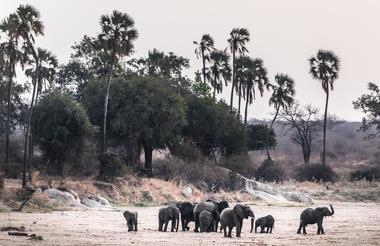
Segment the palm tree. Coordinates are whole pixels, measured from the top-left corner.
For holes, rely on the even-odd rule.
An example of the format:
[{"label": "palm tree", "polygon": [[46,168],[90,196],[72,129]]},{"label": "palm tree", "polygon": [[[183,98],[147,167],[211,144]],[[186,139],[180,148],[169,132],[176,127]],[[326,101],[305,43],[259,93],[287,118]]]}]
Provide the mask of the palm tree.
[{"label": "palm tree", "polygon": [[[256,89],[259,92],[261,97],[263,96],[264,88],[269,88],[269,82],[267,76],[267,71],[263,65],[263,60],[258,58],[254,59],[244,56],[242,58],[242,62],[241,71],[239,71],[240,77],[244,84],[245,84],[246,92],[245,94],[246,98],[245,112],[244,119],[245,133],[244,135],[246,144],[247,142],[247,119],[248,105],[253,103],[256,97]],[[245,143],[245,155],[247,153],[247,148]]]},{"label": "palm tree", "polygon": [[[37,52],[34,46],[35,36],[39,35],[43,35],[44,26],[40,20],[40,12],[30,5],[26,4],[27,5],[20,5],[12,16],[12,25],[11,32],[13,37],[16,42],[22,37],[25,47],[25,53],[31,54],[35,62],[35,67],[38,68],[38,57]],[[33,77],[32,78],[33,90],[31,104],[29,111],[28,120],[25,139],[24,151],[23,172],[23,187],[27,186],[26,185],[26,157],[28,142],[31,119],[32,119],[32,112],[35,94],[36,88],[36,81],[39,76],[39,71],[37,68]]]},{"label": "palm tree", "polygon": [[106,82],[107,82],[106,89],[104,104],[103,136],[102,153],[106,152],[106,136],[107,118],[108,104],[110,85],[111,78],[113,69],[118,60],[124,56],[130,55],[133,51],[133,41],[137,39],[138,35],[137,31],[134,27],[134,21],[128,14],[124,13],[114,10],[111,16],[105,15],[101,16],[100,23],[102,31],[99,35],[99,39],[105,50],[110,55],[109,66]]},{"label": "palm tree", "polygon": [[6,34],[7,39],[8,40],[0,44],[0,61],[0,72],[8,75],[8,84],[7,107],[6,135],[5,165],[8,165],[9,153],[10,115],[11,107],[11,99],[12,91],[13,77],[16,77],[16,71],[15,67],[19,62],[23,67],[24,61],[25,63],[24,57],[18,46],[18,42],[19,36],[15,35],[14,28],[15,30],[15,24],[17,24],[17,15],[12,14],[5,18],[0,25],[0,30]]},{"label": "palm tree", "polygon": [[219,50],[216,50],[211,52],[210,57],[210,66],[209,75],[211,83],[211,87],[212,86],[214,90],[213,95],[214,100],[216,95],[216,92],[221,93],[223,89],[223,79],[226,87],[231,78],[231,68],[229,64],[229,55],[223,51]]},{"label": "palm tree", "polygon": [[326,127],[328,104],[330,87],[333,91],[334,82],[338,77],[338,73],[340,69],[340,59],[331,51],[323,50],[319,50],[316,56],[309,59],[310,67],[310,72],[312,75],[313,79],[320,80],[322,87],[326,94],[326,99],[324,116],[323,135],[323,145],[322,160],[322,165],[326,165],[326,147],[325,149],[326,143]]},{"label": "palm tree", "polygon": [[271,96],[269,100],[269,106],[274,106],[275,110],[275,114],[267,132],[266,141],[266,147],[267,155],[268,159],[271,159],[269,152],[268,141],[269,143],[269,133],[272,128],[275,121],[278,115],[280,108],[285,109],[293,104],[294,100],[293,96],[295,95],[294,80],[286,74],[276,74],[275,79],[275,84],[270,85],[273,91]]},{"label": "palm tree", "polygon": [[236,76],[236,53],[243,55],[248,51],[245,46],[246,43],[250,40],[249,36],[249,32],[247,29],[243,28],[234,28],[230,33],[230,37],[228,40],[229,45],[231,53],[232,53],[232,84],[231,93],[230,106],[230,110],[232,113],[233,103],[233,98]]},{"label": "palm tree", "polygon": [[212,50],[214,50],[214,41],[212,37],[208,34],[204,34],[202,37],[200,42],[198,43],[197,41],[193,41],[193,44],[197,45],[197,48],[195,49],[195,53],[197,56],[197,58],[201,57],[202,59],[203,68],[202,69],[203,78],[203,82],[206,83],[206,61],[210,60],[209,59],[209,55]]},{"label": "palm tree", "polygon": [[[38,77],[32,81],[34,81],[33,87],[36,88],[36,95],[34,101],[34,105],[37,105],[39,95],[42,91],[43,87],[47,88],[46,83],[47,82],[52,85],[56,72],[58,66],[58,62],[56,56],[49,51],[41,48],[37,48],[37,52],[38,62],[36,63],[33,61],[29,61],[28,64],[31,68],[25,70],[25,74],[29,77],[33,77],[37,69],[38,71]],[[33,140],[32,133],[30,133],[29,142],[29,170],[31,170],[33,161]],[[38,64],[38,67],[35,67],[35,64]],[[31,176],[28,177],[31,178]]]}]

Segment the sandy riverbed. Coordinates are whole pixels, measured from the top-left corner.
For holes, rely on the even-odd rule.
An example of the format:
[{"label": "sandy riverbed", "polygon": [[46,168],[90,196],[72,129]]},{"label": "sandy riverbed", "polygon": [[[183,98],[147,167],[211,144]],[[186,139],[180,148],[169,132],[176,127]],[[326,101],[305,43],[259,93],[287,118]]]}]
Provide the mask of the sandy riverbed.
[{"label": "sandy riverbed", "polygon": [[[187,232],[158,232],[158,223],[157,214],[159,207],[120,208],[121,210],[128,209],[139,211],[139,232],[128,233],[125,222],[122,216],[122,212],[80,211],[72,211],[44,213],[0,213],[0,226],[18,226],[25,225],[27,233],[33,233],[43,236],[43,241],[32,242],[24,237],[9,237],[6,232],[0,232],[0,245],[138,245],[253,245],[311,245],[380,245],[380,204],[370,203],[333,203],[336,211],[334,217],[327,217],[324,222],[325,235],[316,235],[317,225],[307,226],[308,235],[295,234],[299,224],[299,215],[304,207],[288,207],[257,205],[251,205],[257,218],[271,213],[276,219],[273,234],[249,234],[250,224],[248,220],[244,221],[243,230],[241,238],[236,238],[233,230],[233,238],[224,238],[222,233],[196,233],[192,231],[194,224],[190,224],[191,230]],[[320,201],[316,206],[329,204]]]}]

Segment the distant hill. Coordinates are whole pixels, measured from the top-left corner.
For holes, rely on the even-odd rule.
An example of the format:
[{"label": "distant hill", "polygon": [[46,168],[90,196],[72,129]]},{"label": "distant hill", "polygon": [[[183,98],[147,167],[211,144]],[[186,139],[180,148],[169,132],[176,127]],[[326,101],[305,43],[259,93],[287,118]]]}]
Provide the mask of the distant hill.
[{"label": "distant hill", "polygon": [[[326,150],[327,148],[326,159],[327,163],[337,167],[352,167],[357,165],[373,163],[380,163],[380,138],[366,139],[366,136],[368,136],[369,132],[358,131],[361,125],[361,122],[354,122],[340,121],[335,127],[327,130]],[[276,133],[278,143],[275,149],[271,150],[271,155],[272,159],[285,163],[302,163],[303,161],[301,147],[292,141],[291,138],[292,132],[287,129],[281,122],[280,122],[275,125],[274,129]],[[319,162],[320,158],[319,156],[322,148],[322,131],[313,144],[311,158],[311,162]],[[250,153],[255,163],[259,163],[266,158],[266,151],[256,151]],[[251,120],[249,124],[267,124],[267,122],[258,120]]]}]

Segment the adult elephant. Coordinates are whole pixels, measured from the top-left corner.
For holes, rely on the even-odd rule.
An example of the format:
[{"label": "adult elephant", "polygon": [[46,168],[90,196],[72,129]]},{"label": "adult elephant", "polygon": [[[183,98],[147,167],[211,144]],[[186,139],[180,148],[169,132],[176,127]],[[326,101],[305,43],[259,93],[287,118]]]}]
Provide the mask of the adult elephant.
[{"label": "adult elephant", "polygon": [[[165,207],[160,209],[158,217],[159,217],[159,231],[167,231],[167,229],[169,221],[172,221],[171,230],[172,233],[174,230],[175,229],[178,233],[179,215],[179,210],[176,206],[172,205]],[[165,225],[164,230],[162,229],[163,225]]]},{"label": "adult elephant", "polygon": [[253,220],[254,218],[254,214],[252,210],[249,206],[238,204],[231,208],[227,208],[223,210],[220,216],[221,228],[224,232],[224,236],[227,237],[226,228],[228,227],[229,231],[228,233],[228,237],[232,237],[231,233],[232,229],[236,226],[236,237],[240,237],[243,224],[243,218],[248,219],[250,216]]},{"label": "adult elephant", "polygon": [[199,216],[200,226],[200,232],[210,232],[214,231],[215,225],[215,224],[220,218],[220,214],[216,211],[215,211],[212,213],[206,210],[205,210],[201,212]]},{"label": "adult elephant", "polygon": [[310,208],[308,208],[303,211],[300,216],[300,224],[297,233],[300,234],[301,232],[301,228],[303,228],[303,234],[307,234],[306,230],[306,226],[309,224],[313,224],[317,223],[318,227],[317,232],[317,234],[325,234],[322,226],[323,220],[323,218],[327,216],[331,216],[334,214],[334,210],[331,204],[330,205],[331,211],[326,207],[318,207],[314,209]]},{"label": "adult elephant", "polygon": [[175,205],[179,208],[181,215],[181,219],[182,231],[187,231],[190,229],[188,225],[189,222],[194,221],[193,211],[197,203],[183,202],[179,202]]},{"label": "adult elephant", "polygon": [[193,210],[193,214],[195,223],[195,227],[194,232],[199,232],[199,227],[200,223],[199,216],[201,212],[205,210],[210,212],[211,213],[218,212],[218,204],[215,202],[211,202],[201,202],[196,205]]}]

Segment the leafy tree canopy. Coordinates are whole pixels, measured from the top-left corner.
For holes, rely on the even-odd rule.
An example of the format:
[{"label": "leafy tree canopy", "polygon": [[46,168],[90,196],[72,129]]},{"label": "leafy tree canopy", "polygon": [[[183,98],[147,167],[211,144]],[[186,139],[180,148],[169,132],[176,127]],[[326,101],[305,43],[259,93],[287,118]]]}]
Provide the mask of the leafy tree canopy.
[{"label": "leafy tree canopy", "polygon": [[276,140],[276,136],[274,131],[273,128],[268,128],[268,125],[258,124],[256,125],[248,125],[247,130],[247,144],[248,150],[261,150],[266,148],[266,138],[269,130],[268,147],[273,148],[275,147],[277,143]]}]

